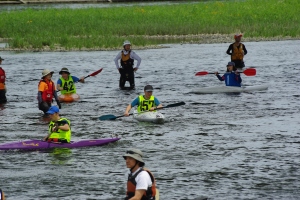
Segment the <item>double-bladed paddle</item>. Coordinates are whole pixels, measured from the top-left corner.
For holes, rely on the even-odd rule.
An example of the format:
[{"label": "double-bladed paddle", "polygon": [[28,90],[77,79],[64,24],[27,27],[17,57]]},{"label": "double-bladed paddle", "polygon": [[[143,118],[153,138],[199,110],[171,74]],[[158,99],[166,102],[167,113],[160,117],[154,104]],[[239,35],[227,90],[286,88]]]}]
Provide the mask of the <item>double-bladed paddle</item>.
[{"label": "double-bladed paddle", "polygon": [[[238,73],[243,73],[247,76],[255,76],[256,74],[256,69],[252,68],[247,68],[249,69],[245,69],[244,71]],[[213,72],[202,71],[198,72],[194,75],[197,76],[201,76],[209,74],[216,74]]]},{"label": "double-bladed paddle", "polygon": [[[117,116],[113,115],[109,114],[111,115],[104,115],[99,117],[99,120],[114,120],[121,117],[122,117],[126,116],[124,115]],[[180,103],[169,104],[169,105],[158,108],[153,109],[155,110],[167,108],[175,107],[183,105],[185,105],[185,102],[178,102]],[[133,113],[128,114],[131,115],[133,115]],[[145,112],[147,112],[146,110]]]}]

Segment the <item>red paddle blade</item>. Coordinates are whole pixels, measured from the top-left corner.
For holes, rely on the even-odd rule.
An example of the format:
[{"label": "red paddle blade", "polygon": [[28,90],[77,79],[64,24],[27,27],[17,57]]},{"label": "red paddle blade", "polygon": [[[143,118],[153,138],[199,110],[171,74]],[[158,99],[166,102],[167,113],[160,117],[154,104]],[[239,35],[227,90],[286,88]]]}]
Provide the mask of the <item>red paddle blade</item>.
[{"label": "red paddle blade", "polygon": [[95,72],[94,72],[88,76],[95,76],[101,72],[103,68],[101,68],[101,69]]},{"label": "red paddle blade", "polygon": [[197,76],[201,76],[209,74],[209,73],[205,71],[202,71],[198,72],[194,75]]},{"label": "red paddle blade", "polygon": [[247,76],[255,76],[256,74],[256,69],[253,68],[249,68],[243,71],[243,73]]}]

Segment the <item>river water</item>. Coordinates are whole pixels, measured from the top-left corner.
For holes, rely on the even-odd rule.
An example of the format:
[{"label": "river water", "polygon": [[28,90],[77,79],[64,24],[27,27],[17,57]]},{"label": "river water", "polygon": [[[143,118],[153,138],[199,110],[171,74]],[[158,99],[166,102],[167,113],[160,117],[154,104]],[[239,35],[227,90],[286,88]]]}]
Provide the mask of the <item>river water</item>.
[{"label": "river water", "polygon": [[[300,41],[293,41],[257,42],[245,42],[248,53],[245,57],[247,67],[256,67],[257,75],[253,77],[242,75],[243,85],[269,85],[268,91],[234,94],[215,94],[199,95],[191,93],[193,89],[201,87],[223,85],[214,75],[198,77],[193,75],[199,71],[225,71],[229,57],[225,52],[229,44],[171,44],[162,49],[136,50],[142,59],[142,64],[136,74],[136,91],[119,91],[118,86],[118,74],[113,61],[118,51],[77,52],[0,52],[4,60],[2,66],[7,72],[7,97],[9,102],[0,108],[0,143],[35,138],[42,138],[46,135],[48,121],[37,108],[37,86],[43,69],[48,68],[55,71],[53,78],[55,82],[59,77],[58,72],[62,67],[68,67],[72,74],[81,77],[103,68],[102,72],[96,77],[87,78],[85,84],[77,83],[77,91],[81,98],[77,103],[62,104],[61,115],[72,121],[72,140],[110,137],[117,133],[122,139],[115,143],[101,147],[74,149],[66,151],[34,152],[1,152],[0,165],[0,187],[6,192],[8,199],[16,200],[39,199],[92,199],[115,200],[124,197],[127,170],[122,156],[128,147],[140,148],[145,154],[146,167],[154,172],[162,200],[187,200],[206,198],[213,199],[300,199],[300,176],[299,165],[300,153],[299,108]],[[158,125],[147,123],[137,123],[130,117],[124,117],[114,121],[99,121],[98,117],[105,114],[122,115],[126,107],[135,97],[143,92],[143,86],[151,83],[154,87],[154,95],[165,105],[183,101],[187,105],[161,110],[167,119],[165,125]]]}]

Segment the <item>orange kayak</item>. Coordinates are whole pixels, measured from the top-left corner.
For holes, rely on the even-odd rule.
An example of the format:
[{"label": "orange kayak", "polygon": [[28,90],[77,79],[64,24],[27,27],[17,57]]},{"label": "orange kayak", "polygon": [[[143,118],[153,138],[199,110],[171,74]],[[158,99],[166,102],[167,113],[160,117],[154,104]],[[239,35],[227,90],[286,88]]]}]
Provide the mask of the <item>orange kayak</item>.
[{"label": "orange kayak", "polygon": [[58,97],[60,102],[71,102],[76,101],[80,99],[80,96],[77,94],[65,94],[63,95],[59,95]]}]

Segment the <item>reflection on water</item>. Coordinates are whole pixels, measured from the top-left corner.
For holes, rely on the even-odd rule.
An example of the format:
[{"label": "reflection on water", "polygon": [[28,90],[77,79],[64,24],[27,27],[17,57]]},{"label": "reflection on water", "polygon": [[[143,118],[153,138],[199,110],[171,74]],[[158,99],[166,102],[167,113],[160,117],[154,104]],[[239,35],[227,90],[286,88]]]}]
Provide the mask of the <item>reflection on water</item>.
[{"label": "reflection on water", "polygon": [[[136,51],[142,59],[141,68],[136,72],[136,91],[119,91],[118,86],[118,74],[113,61],[118,51],[80,52],[25,52],[21,53],[1,52],[1,56],[5,59],[2,66],[7,72],[8,103],[0,111],[0,143],[35,138],[42,138],[46,135],[49,123],[37,107],[36,90],[43,69],[48,68],[55,71],[53,78],[55,82],[59,77],[58,72],[63,67],[67,67],[74,76],[85,76],[103,67],[103,71],[96,77],[87,78],[85,84],[76,84],[81,99],[77,102],[62,105],[61,116],[66,117],[71,121],[72,133],[72,140],[102,138],[117,134],[123,139],[108,146],[74,149],[67,152],[14,152],[1,153],[0,165],[1,171],[1,183],[5,183],[5,191],[10,199],[53,199],[53,194],[59,194],[59,199],[121,199],[124,195],[126,167],[122,156],[128,147],[140,148],[145,154],[146,167],[152,170],[156,177],[161,199],[194,199],[207,196],[212,199],[298,199],[300,194],[299,167],[300,134],[299,129],[299,90],[298,90],[300,63],[298,56],[300,41],[282,41],[280,42],[245,42],[249,53],[245,57],[246,67],[256,67],[257,75],[252,77],[242,75],[244,86],[270,84],[269,90],[260,92],[242,93],[233,95],[221,94],[196,95],[191,92],[194,88],[223,85],[214,75],[198,77],[194,76],[197,71],[225,71],[229,57],[225,52],[230,44],[167,45],[171,48],[143,50]],[[187,105],[161,110],[167,120],[164,126],[146,123],[138,123],[130,117],[123,117],[113,121],[99,121],[99,116],[109,114],[122,115],[127,105],[136,97],[143,92],[143,86],[151,83],[154,87],[154,95],[165,105],[184,101]]]}]

